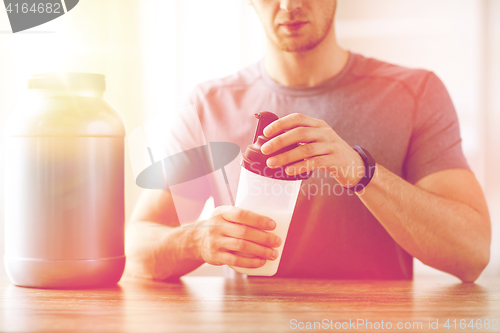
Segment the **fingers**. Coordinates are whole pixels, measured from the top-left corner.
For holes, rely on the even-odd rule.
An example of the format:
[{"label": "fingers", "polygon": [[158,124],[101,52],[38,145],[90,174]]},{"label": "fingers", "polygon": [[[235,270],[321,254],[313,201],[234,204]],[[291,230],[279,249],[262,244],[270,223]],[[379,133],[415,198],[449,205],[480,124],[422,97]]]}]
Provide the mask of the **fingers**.
[{"label": "fingers", "polygon": [[219,215],[226,221],[246,225],[255,228],[263,230],[274,230],[276,226],[276,222],[268,217],[254,213],[254,212],[242,209],[235,207],[231,209],[225,211]]},{"label": "fingers", "polygon": [[[303,144],[298,147],[291,150],[267,159],[267,165],[271,168],[276,168],[282,166],[287,165],[309,158],[319,155],[329,154],[331,152],[328,146],[323,143],[306,143],[308,144]],[[305,172],[305,170],[302,171]]]},{"label": "fingers", "polygon": [[218,260],[221,264],[226,264],[230,266],[248,268],[258,268],[263,266],[266,262],[266,260],[259,258],[249,258],[236,255],[232,253],[226,252],[220,252]]},{"label": "fingers", "polygon": [[264,144],[261,148],[262,153],[268,155],[274,153],[282,148],[287,147],[293,144],[297,143],[301,143],[312,142],[317,140],[321,138],[321,131],[317,129],[314,129],[306,127],[298,127],[275,137]]},{"label": "fingers", "polygon": [[232,266],[251,268],[255,268],[263,266],[267,260],[275,260],[279,254],[276,248],[282,245],[281,238],[267,231],[276,229],[276,223],[268,217],[257,214],[253,212],[234,207],[220,209],[221,214],[211,217],[208,221],[204,222],[206,226],[211,226],[214,228],[206,228],[200,229],[200,254],[202,259],[211,264],[217,265],[226,264]]},{"label": "fingers", "polygon": [[221,233],[225,236],[245,240],[271,248],[275,248],[279,247],[282,243],[281,238],[271,233],[260,230],[244,225],[230,223],[221,228]]},{"label": "fingers", "polygon": [[252,242],[241,239],[226,237],[222,244],[223,248],[228,250],[237,252],[240,256],[257,257],[268,260],[275,260],[278,256],[278,251],[274,249],[268,247],[262,246]]},{"label": "fingers", "polygon": [[331,172],[331,167],[327,167],[332,164],[331,159],[332,159],[331,155],[322,155],[320,156],[316,156],[312,158],[290,165],[285,168],[285,172],[289,175],[295,175],[314,170],[318,169],[322,169],[324,168],[326,172]]},{"label": "fingers", "polygon": [[299,126],[312,127],[320,126],[322,123],[318,120],[298,113],[294,113],[286,116],[275,121],[269,125],[264,129],[264,136],[270,137]]}]

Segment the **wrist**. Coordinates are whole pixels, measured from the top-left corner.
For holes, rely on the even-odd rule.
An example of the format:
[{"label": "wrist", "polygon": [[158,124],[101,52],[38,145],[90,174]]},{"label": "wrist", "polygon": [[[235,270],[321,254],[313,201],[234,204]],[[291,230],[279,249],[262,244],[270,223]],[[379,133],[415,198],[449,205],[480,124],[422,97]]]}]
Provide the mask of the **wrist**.
[{"label": "wrist", "polygon": [[[380,167],[382,167],[380,165],[376,163],[374,167],[371,170],[373,176],[370,182],[369,181],[370,188],[376,188],[380,185],[378,177]],[[358,196],[365,194],[366,185],[361,191],[355,192]]]},{"label": "wrist", "polygon": [[376,171],[376,163],[374,159],[368,151],[358,146],[354,146],[353,149],[358,153],[362,160],[364,165],[364,170],[362,178],[355,185],[351,187],[346,187],[347,189],[355,192],[364,191],[365,187],[370,183]]},{"label": "wrist", "polygon": [[363,178],[365,173],[365,164],[363,160],[359,154],[356,151],[352,150],[354,154],[353,155],[352,164],[351,166],[352,170],[349,170],[348,176],[344,185],[344,187],[351,188],[358,184]]},{"label": "wrist", "polygon": [[364,176],[365,170],[365,165],[363,160],[357,152],[351,148],[349,152],[349,157],[345,158],[345,162],[343,166],[334,167],[331,172],[332,176],[336,179],[339,184],[346,188],[351,188],[358,184]]},{"label": "wrist", "polygon": [[177,228],[179,233],[175,238],[177,239],[176,245],[177,247],[175,253],[178,253],[183,259],[192,260],[203,261],[200,252],[201,236],[200,227],[200,222],[195,222],[188,225]]}]

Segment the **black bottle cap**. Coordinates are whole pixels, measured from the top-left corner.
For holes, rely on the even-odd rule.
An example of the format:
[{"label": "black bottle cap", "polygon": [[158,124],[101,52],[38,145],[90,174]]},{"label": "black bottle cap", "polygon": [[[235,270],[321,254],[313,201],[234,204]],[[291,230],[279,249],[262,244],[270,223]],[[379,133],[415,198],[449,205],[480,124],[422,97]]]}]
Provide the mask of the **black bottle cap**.
[{"label": "black bottle cap", "polygon": [[261,151],[261,147],[273,137],[269,138],[263,134],[263,130],[270,124],[280,118],[273,113],[265,111],[255,114],[255,115],[259,120],[253,141],[253,144],[249,145],[243,154],[243,160],[242,164],[244,168],[256,174],[270,178],[282,180],[290,180],[288,181],[308,179],[312,172],[295,175],[288,175],[285,171],[286,166],[275,168],[269,168],[266,163],[268,158],[272,157],[293,149],[300,145],[296,144],[284,148],[270,155],[264,155]]}]

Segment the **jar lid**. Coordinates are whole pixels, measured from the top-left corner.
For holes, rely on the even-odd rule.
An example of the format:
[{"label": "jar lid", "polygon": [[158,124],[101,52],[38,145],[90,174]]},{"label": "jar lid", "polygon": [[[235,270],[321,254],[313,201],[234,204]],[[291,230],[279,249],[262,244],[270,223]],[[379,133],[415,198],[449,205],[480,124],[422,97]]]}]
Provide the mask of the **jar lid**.
[{"label": "jar lid", "polygon": [[288,175],[285,171],[286,166],[274,168],[269,168],[266,163],[268,158],[272,157],[293,149],[300,145],[296,144],[284,148],[269,155],[264,155],[261,151],[262,145],[271,139],[265,136],[263,133],[264,128],[273,122],[279,119],[278,116],[273,113],[264,111],[254,115],[259,119],[259,120],[252,145],[249,145],[243,154],[243,159],[242,164],[245,169],[262,176],[275,179],[291,181],[298,180],[303,180],[307,179],[311,176],[312,172],[307,172],[295,175]]},{"label": "jar lid", "polygon": [[62,90],[92,90],[102,92],[106,90],[105,76],[101,74],[69,72],[54,72],[52,73],[41,73],[32,75],[28,82],[28,89],[39,89]]}]

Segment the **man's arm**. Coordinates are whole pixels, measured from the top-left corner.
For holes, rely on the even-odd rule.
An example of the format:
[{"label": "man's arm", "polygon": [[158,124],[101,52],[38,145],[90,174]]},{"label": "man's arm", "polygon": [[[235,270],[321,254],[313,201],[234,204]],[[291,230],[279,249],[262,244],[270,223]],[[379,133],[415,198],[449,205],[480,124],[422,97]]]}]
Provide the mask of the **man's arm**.
[{"label": "man's arm", "polygon": [[[491,234],[491,227],[487,206],[481,189],[475,177],[470,171],[458,169],[447,170],[428,175],[412,185],[378,164],[376,174],[359,197],[399,245],[412,255],[428,265],[455,275],[465,282],[475,281],[489,261]],[[358,183],[364,171],[364,165],[360,156],[323,121],[298,114],[293,114],[282,118],[265,128],[264,134],[269,137],[276,136],[262,147],[263,154],[269,154],[295,143],[301,143],[300,147],[266,160],[269,167],[276,167],[290,165],[285,171],[289,174],[296,174],[316,169],[324,169],[332,174],[341,185],[349,187]],[[361,172],[343,172],[349,170],[360,170]]]},{"label": "man's arm", "polygon": [[472,282],[477,279],[488,263],[489,259],[491,236],[491,229],[488,209],[481,189],[475,177],[470,171],[462,169],[445,170],[431,174],[418,181],[415,186],[407,182],[381,166],[377,166],[377,172],[366,188],[358,195],[361,200],[399,245],[412,255],[428,265],[456,276],[465,282]]},{"label": "man's arm", "polygon": [[[134,276],[159,280],[186,274],[200,266],[204,262],[197,258],[196,251],[195,228],[179,228],[178,219],[170,192],[161,190],[147,190],[142,193],[131,217],[130,224],[127,228],[125,241],[126,247],[125,251],[127,256],[126,273]],[[191,217],[194,222],[203,208],[203,202],[192,201],[191,206],[193,215]]]},{"label": "man's arm", "polygon": [[[127,260],[126,273],[130,275],[157,280],[179,277],[195,269],[205,262],[215,265],[226,265],[249,268],[257,268],[263,266],[267,260],[274,260],[279,256],[275,248],[279,247],[282,241],[279,237],[267,232],[276,229],[276,223],[269,218],[255,213],[230,206],[218,206],[208,220],[194,222],[185,227],[180,227],[171,194],[167,191],[157,190],[148,190],[143,193],[136,206],[126,233],[126,249]],[[189,206],[191,214],[190,220],[194,221],[199,217],[205,202],[184,199]]]}]

